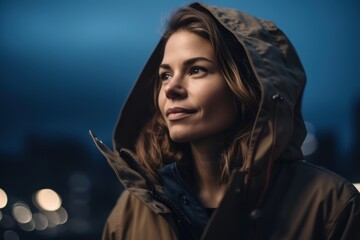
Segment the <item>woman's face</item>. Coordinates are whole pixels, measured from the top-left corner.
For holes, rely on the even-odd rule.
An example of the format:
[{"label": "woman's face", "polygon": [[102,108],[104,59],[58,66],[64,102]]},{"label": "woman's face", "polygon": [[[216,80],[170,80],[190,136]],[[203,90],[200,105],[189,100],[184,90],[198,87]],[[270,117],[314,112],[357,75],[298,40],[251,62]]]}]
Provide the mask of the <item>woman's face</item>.
[{"label": "woman's face", "polygon": [[214,50],[209,41],[195,34],[185,30],[179,30],[170,36],[165,47],[164,56],[159,69],[160,80],[162,85],[158,97],[158,104],[162,115],[165,120],[172,140],[178,142],[192,142],[220,134],[230,127],[236,118],[236,113],[232,95],[218,66]]}]

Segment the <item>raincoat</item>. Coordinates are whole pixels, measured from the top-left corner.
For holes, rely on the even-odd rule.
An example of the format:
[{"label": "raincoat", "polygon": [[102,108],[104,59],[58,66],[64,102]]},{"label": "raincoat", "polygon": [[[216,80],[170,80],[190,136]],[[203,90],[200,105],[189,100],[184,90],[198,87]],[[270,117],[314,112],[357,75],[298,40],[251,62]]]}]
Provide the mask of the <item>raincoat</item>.
[{"label": "raincoat", "polygon": [[310,164],[303,160],[301,146],[307,132],[301,115],[301,100],[306,78],[302,65],[293,46],[281,30],[271,22],[259,19],[237,10],[220,8],[199,3],[194,3],[189,6],[211,15],[224,27],[234,35],[245,50],[249,62],[261,89],[261,100],[255,123],[253,127],[247,161],[233,171],[226,193],[220,205],[202,227],[197,226],[195,219],[184,205],[197,205],[191,198],[169,197],[164,186],[171,183],[171,178],[177,179],[176,168],[158,171],[164,175],[161,182],[150,178],[148,172],[138,164],[134,147],[137,136],[147,121],[153,116],[155,109],[152,105],[153,87],[161,60],[160,46],[163,38],[155,49],[139,77],[121,112],[114,134],[114,149],[110,150],[96,136],[91,133],[98,148],[107,159],[125,189],[109,217],[104,228],[103,239],[152,239],[156,240],[189,239],[360,239],[360,195],[353,185],[343,178],[323,168]]}]

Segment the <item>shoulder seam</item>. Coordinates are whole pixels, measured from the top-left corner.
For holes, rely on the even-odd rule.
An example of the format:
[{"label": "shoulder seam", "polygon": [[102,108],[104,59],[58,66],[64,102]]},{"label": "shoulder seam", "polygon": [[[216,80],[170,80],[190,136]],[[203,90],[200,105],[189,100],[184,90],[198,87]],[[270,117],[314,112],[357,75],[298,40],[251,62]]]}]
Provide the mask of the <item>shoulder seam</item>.
[{"label": "shoulder seam", "polygon": [[333,171],[318,165],[313,164],[308,162],[304,160],[300,160],[302,161],[296,161],[295,164],[297,164],[313,168],[319,170],[324,173],[344,180],[349,181],[349,180],[335,172],[333,172]]}]

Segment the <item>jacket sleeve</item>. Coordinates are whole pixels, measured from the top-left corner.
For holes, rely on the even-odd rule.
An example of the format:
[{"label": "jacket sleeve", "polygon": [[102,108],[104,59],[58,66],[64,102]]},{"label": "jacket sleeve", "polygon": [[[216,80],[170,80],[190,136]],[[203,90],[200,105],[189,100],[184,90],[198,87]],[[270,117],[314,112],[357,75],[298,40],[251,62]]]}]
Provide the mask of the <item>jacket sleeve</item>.
[{"label": "jacket sleeve", "polygon": [[329,233],[328,238],[333,240],[338,239],[347,240],[360,239],[360,196],[359,192],[356,192],[345,205],[343,209],[339,213],[334,221]]}]

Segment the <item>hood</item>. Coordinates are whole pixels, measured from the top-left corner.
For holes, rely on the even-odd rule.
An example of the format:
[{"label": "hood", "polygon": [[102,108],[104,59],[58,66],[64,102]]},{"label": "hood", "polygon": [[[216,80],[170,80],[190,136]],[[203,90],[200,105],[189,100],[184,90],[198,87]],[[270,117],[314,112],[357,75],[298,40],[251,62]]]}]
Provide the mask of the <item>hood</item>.
[{"label": "hood", "polygon": [[[255,123],[254,122],[247,160],[241,167],[241,171],[250,172],[254,175],[260,172],[279,159],[292,161],[302,159],[301,145],[306,135],[306,129],[301,114],[301,98],[306,79],[305,72],[294,48],[286,36],[274,23],[254,17],[238,10],[215,7],[199,3],[194,3],[189,6],[195,8],[212,16],[225,28],[234,35],[245,50],[248,60],[261,89],[261,100]],[[135,142],[141,130],[145,124],[153,115],[156,110],[153,105],[153,89],[158,73],[158,67],[161,61],[161,45],[164,40],[160,39],[159,43],[150,57],[139,77],[121,112],[115,129],[113,141],[114,150],[118,152],[122,148],[134,150]]]}]

